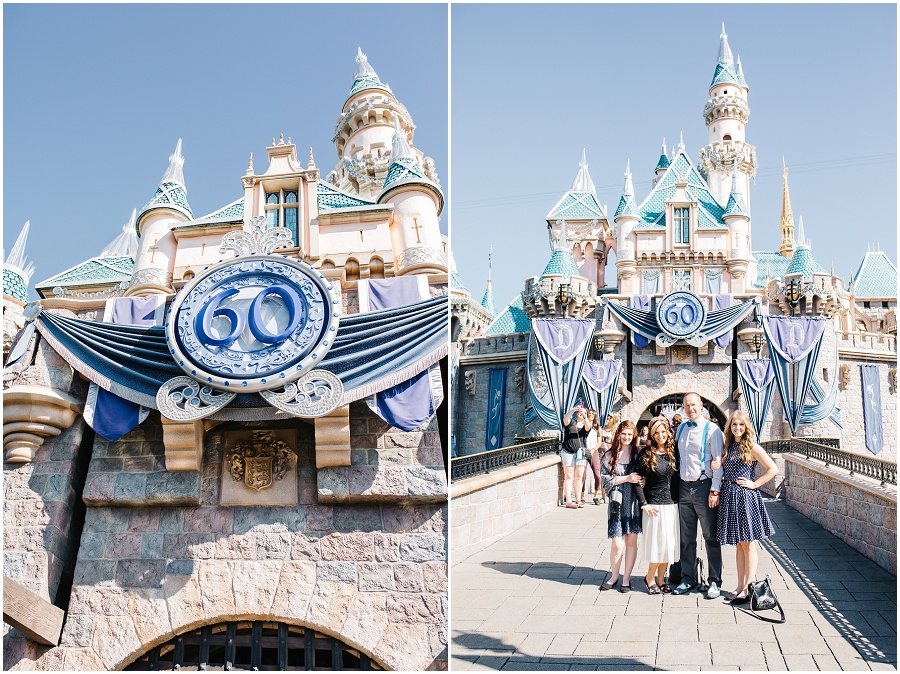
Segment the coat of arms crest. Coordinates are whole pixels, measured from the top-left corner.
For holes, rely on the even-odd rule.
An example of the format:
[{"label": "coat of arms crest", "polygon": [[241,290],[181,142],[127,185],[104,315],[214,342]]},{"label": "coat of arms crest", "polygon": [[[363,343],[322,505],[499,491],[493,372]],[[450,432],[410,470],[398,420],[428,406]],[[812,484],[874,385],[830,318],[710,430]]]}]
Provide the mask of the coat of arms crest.
[{"label": "coat of arms crest", "polygon": [[283,441],[278,439],[269,431],[255,431],[250,440],[237,443],[226,455],[231,475],[235,481],[243,481],[246,486],[257,491],[270,487],[275,480],[281,480],[289,469],[291,456],[295,452]]}]

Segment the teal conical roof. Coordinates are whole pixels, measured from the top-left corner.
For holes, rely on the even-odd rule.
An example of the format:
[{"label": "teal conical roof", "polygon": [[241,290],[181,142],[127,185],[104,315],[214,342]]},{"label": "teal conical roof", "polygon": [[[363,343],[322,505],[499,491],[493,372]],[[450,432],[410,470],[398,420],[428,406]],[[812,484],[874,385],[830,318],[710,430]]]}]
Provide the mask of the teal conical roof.
[{"label": "teal conical roof", "polygon": [[577,266],[571,253],[569,250],[555,250],[543,271],[542,276],[553,275],[560,275],[567,278],[574,276],[581,276],[581,273]]},{"label": "teal conical roof", "polygon": [[805,278],[812,278],[813,274],[827,273],[815,260],[809,248],[801,247],[796,250],[785,273],[786,276],[791,274],[802,273]]},{"label": "teal conical roof", "polygon": [[380,89],[391,93],[390,88],[385,84],[381,82],[377,74],[369,64],[366,56],[359,47],[356,59],[357,67],[353,83],[349,92],[348,97],[366,89]]},{"label": "teal conical roof", "polygon": [[736,172],[733,172],[731,190],[723,217],[733,215],[741,215],[749,218],[749,214],[746,205],[737,185],[737,177]]},{"label": "teal conical roof", "polygon": [[728,43],[723,22],[720,38],[720,45],[716,69],[711,83],[710,87],[725,83],[742,84],[738,76],[731,50]]},{"label": "teal conical roof", "polygon": [[630,171],[630,159],[626,168],[624,189],[614,216],[614,220],[622,216],[628,216],[637,217],[637,208],[632,181],[632,175]]},{"label": "teal conical roof", "polygon": [[159,208],[170,208],[183,213],[191,219],[194,217],[187,199],[187,193],[183,173],[184,158],[181,153],[182,142],[179,138],[175,151],[169,158],[169,165],[155,193],[151,199],[140,211],[137,220],[146,212]]},{"label": "teal conical roof", "polygon": [[496,316],[497,312],[495,306],[491,287],[489,281],[481,302],[481,306],[487,310],[492,316]]},{"label": "teal conical roof", "polygon": [[871,251],[866,253],[865,257],[855,275],[855,293],[857,297],[883,299],[895,299],[897,295],[897,270],[894,264],[883,251]]},{"label": "teal conical roof", "polygon": [[665,137],[662,142],[662,150],[657,164],[654,170],[657,175],[662,171],[666,170],[670,165],[670,160],[666,151]]},{"label": "teal conical roof", "polygon": [[30,221],[26,221],[10,253],[6,258],[3,270],[3,293],[22,302],[28,302],[28,284],[34,271],[33,263],[27,261],[25,254],[25,247],[30,226]]}]

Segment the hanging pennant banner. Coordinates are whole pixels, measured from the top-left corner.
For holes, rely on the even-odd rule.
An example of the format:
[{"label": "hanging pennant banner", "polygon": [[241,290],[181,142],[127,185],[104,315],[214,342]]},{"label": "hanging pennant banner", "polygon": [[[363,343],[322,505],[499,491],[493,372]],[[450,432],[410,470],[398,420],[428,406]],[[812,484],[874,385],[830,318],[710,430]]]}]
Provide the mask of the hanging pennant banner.
[{"label": "hanging pennant banner", "polygon": [[606,420],[611,410],[618,387],[621,370],[621,362],[617,360],[587,360],[581,374],[586,384],[585,391],[591,403],[591,408],[598,412],[598,422],[601,427],[605,426]]},{"label": "hanging pennant banner", "polygon": [[825,320],[802,317],[768,316],[762,321],[777,384],[787,420],[792,434],[796,433],[801,417],[807,394],[812,383],[824,332]]},{"label": "hanging pennant banner", "polygon": [[546,375],[540,354],[541,348],[533,331],[529,340],[526,364],[526,370],[530,407],[525,410],[525,423],[528,424],[540,418],[547,425],[554,427],[556,423],[556,416],[554,412]]},{"label": "hanging pennant banner", "polygon": [[504,413],[505,404],[507,368],[489,368],[489,389],[485,446],[486,451],[494,450],[502,447],[503,437]]},{"label": "hanging pennant banner", "polygon": [[[634,295],[631,299],[631,308],[649,312],[650,300],[648,295]],[[638,332],[638,331],[632,330],[632,342],[638,349],[642,349],[648,345],[651,340]]]},{"label": "hanging pennant banner", "polygon": [[532,321],[535,335],[545,353],[558,364],[563,365],[575,358],[581,353],[589,342],[592,335],[593,322],[585,319],[536,319]]},{"label": "hanging pennant banner", "polygon": [[[715,294],[713,301],[713,308],[714,310],[726,309],[732,305],[732,296],[729,294]],[[725,348],[732,342],[732,331],[726,331],[714,339],[716,345],[721,348]]]},{"label": "hanging pennant banner", "polygon": [[742,393],[746,402],[758,443],[762,440],[762,432],[772,399],[774,374],[771,361],[767,359],[739,359],[737,363]]},{"label": "hanging pennant banner", "polygon": [[[573,408],[579,396],[582,386],[582,371],[591,343],[593,321],[585,319],[534,319],[532,323],[539,348],[540,360],[546,377],[557,429],[562,430],[563,426],[562,420],[565,412]],[[535,408],[540,415],[540,410],[536,404]],[[533,404],[536,399],[532,396]]]},{"label": "hanging pennant banner", "polygon": [[883,433],[880,382],[880,369],[878,365],[872,364],[860,365],[862,387],[865,433],[865,442],[868,449],[877,455],[883,448]]}]

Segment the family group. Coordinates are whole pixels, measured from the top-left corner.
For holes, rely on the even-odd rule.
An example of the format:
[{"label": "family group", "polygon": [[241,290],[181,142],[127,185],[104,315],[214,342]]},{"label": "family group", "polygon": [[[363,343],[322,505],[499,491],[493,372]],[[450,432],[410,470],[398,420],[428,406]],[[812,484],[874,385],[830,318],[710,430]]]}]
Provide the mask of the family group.
[{"label": "family group", "polygon": [[[565,413],[561,456],[563,465],[566,508],[576,508],[584,506],[583,486],[581,499],[571,497],[572,486],[579,487],[589,459],[597,487],[594,502],[608,498],[608,535],[611,540],[610,575],[600,587],[601,592],[619,585],[619,592],[631,591],[631,574],[640,552],[640,560],[648,565],[643,581],[648,594],[686,594],[700,585],[697,557],[697,529],[699,523],[706,550],[708,574],[707,599],[718,598],[722,593],[722,545],[736,545],[737,584],[729,599],[735,605],[749,602],[749,584],[754,580],[758,561],[756,542],[775,533],[758,488],[777,475],[777,466],[757,442],[748,416],[739,410],[732,414],[724,432],[704,414],[700,395],[687,392],[682,401],[684,420],[657,415],[645,426],[646,434],[639,437],[635,423],[627,419],[616,424],[606,434],[600,430],[595,412],[579,406]],[[669,585],[667,571],[678,561],[682,580],[674,588]],[[757,461],[766,471],[755,479]]]}]

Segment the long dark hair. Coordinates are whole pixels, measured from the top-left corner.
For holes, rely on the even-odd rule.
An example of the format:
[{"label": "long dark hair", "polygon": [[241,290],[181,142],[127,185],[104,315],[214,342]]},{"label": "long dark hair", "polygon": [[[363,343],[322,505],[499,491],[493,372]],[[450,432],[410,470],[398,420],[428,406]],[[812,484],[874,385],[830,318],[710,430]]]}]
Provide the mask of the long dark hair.
[{"label": "long dark hair", "polygon": [[621,435],[624,430],[631,429],[633,436],[632,443],[636,445],[637,433],[635,424],[629,420],[625,420],[617,426],[611,446],[607,453],[610,459],[610,465],[611,473],[615,471],[622,449]]},{"label": "long dark hair", "polygon": [[675,435],[668,421],[665,417],[660,416],[652,419],[648,425],[650,431],[649,442],[643,450],[640,457],[642,465],[646,471],[651,472],[655,471],[658,463],[657,454],[657,444],[654,436],[657,426],[662,425],[667,429],[667,439],[664,446],[665,453],[673,469],[675,465]]}]

